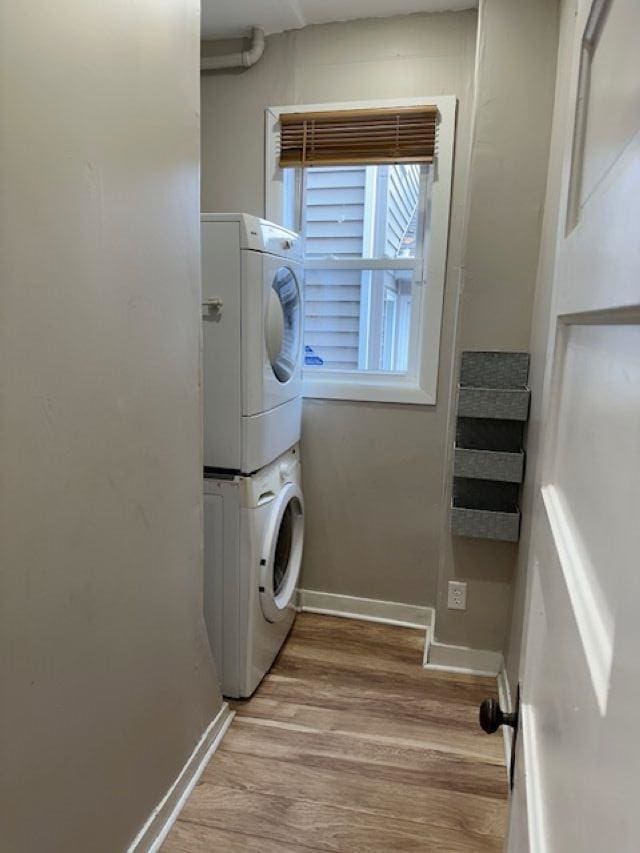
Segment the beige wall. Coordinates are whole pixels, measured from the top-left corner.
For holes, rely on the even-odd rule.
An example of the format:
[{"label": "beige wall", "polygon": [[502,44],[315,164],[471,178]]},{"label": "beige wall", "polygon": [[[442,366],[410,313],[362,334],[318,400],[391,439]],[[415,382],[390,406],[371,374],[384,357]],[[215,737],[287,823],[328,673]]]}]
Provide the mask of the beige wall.
[{"label": "beige wall", "polygon": [[569,86],[577,0],[562,0],[555,99],[549,157],[549,164],[531,334],[530,349],[532,358],[530,376],[532,402],[527,441],[527,460],[528,474],[523,493],[523,520],[520,550],[514,579],[512,615],[506,651],[507,672],[511,686],[514,690],[518,679],[524,622],[524,612],[533,504],[535,495],[540,486],[539,458],[542,423],[544,376],[547,358],[552,287],[562,183],[563,144],[566,137],[566,123],[569,118]]},{"label": "beige wall", "polygon": [[[269,105],[345,100],[453,94],[459,98],[458,130],[438,405],[429,407],[322,401],[305,401],[303,431],[303,471],[308,523],[302,583],[306,588],[420,604],[435,602],[441,517],[449,373],[461,258],[476,23],[475,11],[378,19],[310,27],[268,38],[265,54],[259,64],[246,72],[205,74],[202,79],[202,201],[204,210],[240,210],[264,216],[264,108]],[[234,43],[204,45],[204,53],[234,49]]]},{"label": "beige wall", "polygon": [[[544,198],[554,86],[557,43],[557,0],[484,0],[480,3],[476,76],[476,102],[469,187],[469,213],[464,264],[464,280],[456,345],[457,356],[464,349],[528,350]],[[514,544],[452,537],[444,521],[441,544],[441,566],[437,597],[436,634],[439,641],[479,648],[503,650],[509,622],[512,577],[519,548]],[[468,581],[467,611],[447,610],[447,583],[451,578]],[[446,452],[452,453],[454,423],[452,418]],[[452,411],[455,404],[455,389],[452,395]]]},{"label": "beige wall", "polygon": [[199,374],[198,81],[198,4],[193,0],[92,3],[36,0],[28,4],[3,4],[0,16],[0,186],[0,313],[0,384],[2,391],[0,454],[0,653],[1,851],[110,853],[125,849],[177,774],[220,705],[201,615],[201,428]]},{"label": "beige wall", "polygon": [[[509,620],[512,578],[518,551],[517,545],[452,538],[448,530],[455,389],[458,356],[462,349],[528,349],[546,174],[557,38],[557,0],[482,0],[477,47],[475,11],[360,21],[312,27],[269,38],[262,62],[250,71],[203,75],[203,209],[239,209],[264,214],[263,108],[273,104],[454,93],[459,99],[454,188],[437,407],[419,407],[307,400],[304,408],[303,459],[308,525],[303,582],[305,588],[437,606],[437,636],[440,641],[502,650]],[[446,608],[447,581],[453,577],[469,582],[468,611],[451,611]],[[225,52],[237,44],[208,43],[203,52]],[[473,135],[471,126],[474,83],[476,108]]]}]

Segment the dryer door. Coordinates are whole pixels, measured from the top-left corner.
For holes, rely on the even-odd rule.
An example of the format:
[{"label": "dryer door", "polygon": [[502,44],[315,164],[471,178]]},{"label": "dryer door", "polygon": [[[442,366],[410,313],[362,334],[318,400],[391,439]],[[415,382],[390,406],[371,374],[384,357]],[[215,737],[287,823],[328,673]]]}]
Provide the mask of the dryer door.
[{"label": "dryer door", "polygon": [[304,516],[302,492],[297,484],[287,483],[273,502],[263,541],[260,563],[260,601],[264,617],[271,622],[279,622],[295,604],[294,599],[301,566],[304,534]]},{"label": "dryer door", "polygon": [[286,384],[294,377],[299,365],[300,341],[302,323],[300,289],[297,278],[293,270],[286,266],[280,266],[275,273],[266,297],[264,328],[265,344],[269,363],[275,379],[281,384]]},{"label": "dryer door", "polygon": [[302,268],[296,261],[257,252],[243,251],[243,325],[242,336],[243,358],[243,414],[249,416],[265,412],[302,395],[302,343],[303,309]]}]

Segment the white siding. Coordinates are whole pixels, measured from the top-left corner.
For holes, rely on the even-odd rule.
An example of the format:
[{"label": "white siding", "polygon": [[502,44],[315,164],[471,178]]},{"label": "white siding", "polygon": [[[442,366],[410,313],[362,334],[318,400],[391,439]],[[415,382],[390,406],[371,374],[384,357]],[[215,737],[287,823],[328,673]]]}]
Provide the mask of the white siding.
[{"label": "white siding", "polygon": [[360,315],[360,281],[361,273],[357,270],[308,270],[305,277],[305,345],[312,347],[315,354],[323,359],[324,366],[334,369],[357,369]]},{"label": "white siding", "polygon": [[[367,199],[367,171],[366,167],[314,168],[306,170],[303,206],[303,231],[305,238],[306,259],[363,257],[365,222],[373,216],[375,220],[374,256],[398,257],[403,240],[414,219],[418,201],[420,180],[420,166],[379,167],[374,178],[377,182],[375,212],[372,208],[373,194]],[[327,269],[307,271],[305,285],[305,343],[328,369],[358,369],[362,272],[356,270]],[[376,288],[389,286],[397,292],[398,288],[392,273],[373,276]],[[379,342],[373,345],[373,352],[379,352]]]},{"label": "white siding", "polygon": [[366,168],[343,168],[339,169],[315,168],[306,171],[304,231],[306,238],[305,250],[307,258],[315,258],[328,255],[350,257],[362,256]]},{"label": "white siding", "polygon": [[387,218],[386,239],[384,249],[384,254],[389,257],[397,257],[400,252],[402,241],[415,216],[419,197],[420,169],[416,164],[406,166],[390,166],[388,172],[387,195]]}]

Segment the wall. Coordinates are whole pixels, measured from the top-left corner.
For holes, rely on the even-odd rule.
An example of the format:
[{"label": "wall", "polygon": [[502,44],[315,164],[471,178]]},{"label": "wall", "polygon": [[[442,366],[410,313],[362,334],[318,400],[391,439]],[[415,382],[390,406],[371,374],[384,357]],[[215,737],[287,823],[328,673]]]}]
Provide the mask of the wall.
[{"label": "wall", "polygon": [[112,0],[108,3],[36,0],[28,4],[3,4],[0,19],[1,122],[0,127],[0,316],[0,384],[2,388],[0,478],[0,653],[1,851],[110,853],[125,849],[173,780],[221,704],[201,616],[201,432],[199,366],[200,311],[198,193],[198,4],[193,0]]},{"label": "wall", "polygon": [[[475,44],[476,12],[464,12],[376,19],[310,27],[269,37],[261,63],[246,71],[205,74],[202,78],[202,202],[204,210],[240,210],[264,216],[264,108],[269,105],[445,94],[455,94],[459,101],[454,187],[437,407],[428,407],[307,400],[304,409],[302,460],[308,524],[302,584],[307,588],[419,604],[435,602],[441,527],[450,366],[461,260]],[[204,44],[204,53],[223,52],[239,47],[233,42]]]},{"label": "wall", "polygon": [[[479,13],[474,129],[469,187],[469,207],[464,265],[464,279],[458,324],[456,369],[462,349],[528,350],[537,268],[554,90],[557,43],[557,0],[482,0]],[[436,623],[437,639],[443,642],[497,650],[504,648],[509,622],[512,577],[519,548],[514,544],[451,537],[445,512],[442,529]],[[448,579],[462,579],[468,581],[468,608],[465,612],[446,609]],[[447,472],[451,470],[454,418],[449,425]],[[534,415],[538,404],[538,383],[533,385]],[[451,412],[455,410],[455,389],[451,398]],[[451,478],[447,475],[447,506]],[[534,362],[532,375],[535,381],[537,367]]]},{"label": "wall", "polygon": [[513,587],[512,613],[506,652],[506,667],[510,685],[514,690],[518,679],[525,612],[525,601],[533,503],[540,486],[540,443],[542,428],[541,415],[547,408],[544,401],[549,389],[543,382],[548,357],[550,312],[555,256],[558,236],[562,181],[563,148],[566,135],[566,123],[571,115],[568,104],[572,53],[576,13],[576,0],[562,0],[557,68],[556,90],[550,146],[549,162],[540,251],[530,343],[531,359],[530,381],[532,401],[527,441],[527,458],[528,474],[523,493],[523,521],[520,547]]}]

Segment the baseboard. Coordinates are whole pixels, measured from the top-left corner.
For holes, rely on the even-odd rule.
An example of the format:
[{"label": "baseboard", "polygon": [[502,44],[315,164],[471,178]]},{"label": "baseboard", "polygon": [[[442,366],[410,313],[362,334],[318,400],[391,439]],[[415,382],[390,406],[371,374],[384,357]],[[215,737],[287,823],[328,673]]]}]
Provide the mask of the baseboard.
[{"label": "baseboard", "polygon": [[234,716],[227,703],[224,703],[217,715],[207,728],[178,776],[149,818],[128,849],[128,853],[156,853],[162,844],[211,757],[218,747]]},{"label": "baseboard", "polygon": [[482,650],[465,647],[440,643],[431,639],[428,645],[427,656],[427,662],[423,665],[428,669],[441,670],[492,677],[497,677],[503,666],[503,657],[501,652]]},{"label": "baseboard", "polygon": [[[512,713],[514,709],[511,691],[506,667],[503,665],[498,674],[497,678],[498,696],[501,709],[506,713]],[[511,777],[511,769],[512,751],[514,731],[511,726],[505,725],[501,727],[503,738],[505,758],[505,762],[508,781]]]},{"label": "baseboard", "polygon": [[431,644],[434,640],[434,631],[435,611],[432,611],[432,615],[426,628],[424,649],[423,656],[423,668],[428,664]]},{"label": "baseboard", "polygon": [[430,625],[433,617],[433,611],[430,607],[329,593],[312,590],[300,589],[298,593],[298,607],[300,611],[336,616],[424,630]]}]

